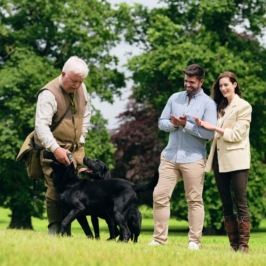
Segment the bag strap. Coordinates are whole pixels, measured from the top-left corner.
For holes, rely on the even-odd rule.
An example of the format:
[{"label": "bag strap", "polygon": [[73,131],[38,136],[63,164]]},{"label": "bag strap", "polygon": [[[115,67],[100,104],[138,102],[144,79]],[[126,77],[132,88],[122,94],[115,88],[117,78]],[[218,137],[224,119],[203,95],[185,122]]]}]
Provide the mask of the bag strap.
[{"label": "bag strap", "polygon": [[62,121],[66,115],[70,108],[71,104],[72,103],[70,103],[66,111],[60,119],[55,125],[50,127],[52,133],[54,130],[55,130]]}]

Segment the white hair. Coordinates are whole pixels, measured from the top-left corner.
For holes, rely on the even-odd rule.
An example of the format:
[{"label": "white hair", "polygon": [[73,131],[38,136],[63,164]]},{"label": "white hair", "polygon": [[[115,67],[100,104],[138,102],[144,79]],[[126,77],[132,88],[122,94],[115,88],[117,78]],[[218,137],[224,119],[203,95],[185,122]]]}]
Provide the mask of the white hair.
[{"label": "white hair", "polygon": [[69,72],[75,72],[73,73],[80,74],[84,79],[87,77],[89,70],[87,64],[80,58],[76,56],[71,56],[65,63],[62,70],[64,72],[67,74],[71,73]]}]

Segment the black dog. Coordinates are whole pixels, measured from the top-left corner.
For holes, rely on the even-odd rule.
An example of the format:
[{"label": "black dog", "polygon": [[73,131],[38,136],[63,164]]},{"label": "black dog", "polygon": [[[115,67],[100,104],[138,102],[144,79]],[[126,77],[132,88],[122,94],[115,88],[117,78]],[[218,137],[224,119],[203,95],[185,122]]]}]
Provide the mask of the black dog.
[{"label": "black dog", "polygon": [[[80,174],[88,176],[92,180],[103,180],[110,179],[111,175],[109,169],[105,163],[97,159],[91,160],[94,161],[95,166],[93,170],[89,168],[80,168],[79,171]],[[96,239],[100,239],[99,223],[98,218],[97,216],[91,216],[91,220],[93,227]],[[119,234],[119,231],[117,227],[115,227],[115,236],[111,234],[110,226],[112,226],[108,224],[108,213],[104,212],[100,214],[100,218],[105,219],[109,228],[110,236],[107,240],[112,240],[116,238]]]},{"label": "black dog", "polygon": [[[91,177],[92,178],[96,180],[101,180],[105,179],[106,176],[111,176],[108,168],[105,163],[97,159],[97,160],[84,157],[83,162],[88,168],[89,170],[85,173]],[[131,234],[131,238],[134,242],[138,242],[138,237],[140,233],[141,228],[142,216],[140,212],[137,207],[133,206],[130,211],[127,223]],[[140,187],[136,186],[135,188],[138,192],[142,189],[146,190],[154,188],[156,186],[158,179],[158,172],[156,172],[155,177],[152,181],[152,182],[145,186],[144,188],[142,184]]]},{"label": "black dog", "polygon": [[155,184],[156,185],[157,181],[150,184],[135,185],[125,180],[120,179],[100,180],[96,180],[80,179],[75,171],[73,164],[67,166],[53,161],[50,165],[54,171],[51,174],[59,200],[68,214],[66,218],[62,221],[61,226],[60,233],[65,235],[68,225],[75,219],[77,219],[84,231],[86,235],[91,232],[85,216],[90,215],[99,216],[101,213],[106,212],[109,220],[108,221],[112,235],[115,235],[114,229],[116,223],[120,229],[120,239],[126,242],[129,240],[130,234],[127,223],[129,219],[129,215],[132,208],[137,208],[138,197],[136,192],[141,191],[145,191]]}]

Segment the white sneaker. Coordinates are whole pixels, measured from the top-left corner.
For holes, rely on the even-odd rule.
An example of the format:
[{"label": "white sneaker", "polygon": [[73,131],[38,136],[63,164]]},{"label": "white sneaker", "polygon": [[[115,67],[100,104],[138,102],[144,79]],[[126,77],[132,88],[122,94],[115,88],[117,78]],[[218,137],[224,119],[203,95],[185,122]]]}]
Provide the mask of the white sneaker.
[{"label": "white sneaker", "polygon": [[161,244],[153,239],[148,245],[151,246],[157,246],[161,245]]},{"label": "white sneaker", "polygon": [[199,250],[200,248],[200,244],[198,244],[194,242],[189,242],[188,247],[189,250]]}]

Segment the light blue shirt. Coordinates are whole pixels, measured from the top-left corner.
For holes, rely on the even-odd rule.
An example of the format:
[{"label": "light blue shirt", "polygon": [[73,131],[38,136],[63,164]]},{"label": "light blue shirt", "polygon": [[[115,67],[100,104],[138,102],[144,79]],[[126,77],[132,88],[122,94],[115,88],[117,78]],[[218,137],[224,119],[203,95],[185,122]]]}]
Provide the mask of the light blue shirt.
[{"label": "light blue shirt", "polygon": [[[158,123],[159,129],[168,132],[170,132],[168,144],[162,152],[163,156],[170,161],[176,163],[190,163],[195,162],[203,158],[206,158],[206,141],[213,139],[215,132],[206,129],[197,125],[194,120],[193,116],[209,122],[214,125],[217,125],[217,111],[215,102],[201,90],[201,91],[192,97],[189,104],[188,103],[189,98],[186,91],[179,92],[172,95],[169,99],[162,113]],[[186,115],[187,119],[186,126],[175,128],[173,124],[170,121],[170,113],[178,117]]]}]

